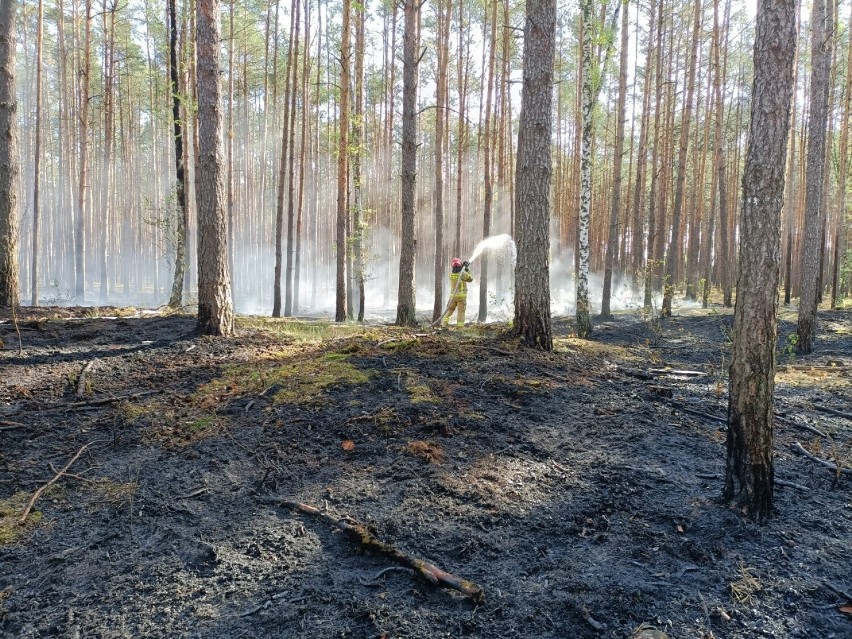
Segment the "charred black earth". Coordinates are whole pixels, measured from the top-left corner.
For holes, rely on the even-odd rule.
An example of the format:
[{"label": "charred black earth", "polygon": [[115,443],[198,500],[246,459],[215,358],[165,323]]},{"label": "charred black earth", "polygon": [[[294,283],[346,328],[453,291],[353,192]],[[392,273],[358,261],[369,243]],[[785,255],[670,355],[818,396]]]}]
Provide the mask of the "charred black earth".
[{"label": "charred black earth", "polygon": [[[23,355],[10,317],[0,327],[0,605],[0,637],[377,637],[381,638],[642,637],[701,638],[755,637],[852,638],[852,474],[841,476],[794,449],[796,443],[819,459],[852,467],[852,323],[849,312],[821,312],[817,350],[803,359],[792,352],[793,314],[786,310],[779,328],[776,406],[776,515],[766,526],[755,525],[719,501],[725,453],[725,416],[731,316],[720,309],[648,324],[633,314],[596,324],[592,342],[572,339],[570,321],[557,321],[555,354],[519,350],[501,327],[438,332],[243,318],[235,339],[198,338],[192,317],[145,315],[126,309],[100,309],[101,318],[84,309],[22,309],[18,318]],[[427,561],[483,589],[484,601],[431,583],[385,556],[366,549],[341,529],[355,522],[408,557]],[[271,502],[279,497],[317,507],[319,517]],[[39,490],[24,524],[20,517]]]}]

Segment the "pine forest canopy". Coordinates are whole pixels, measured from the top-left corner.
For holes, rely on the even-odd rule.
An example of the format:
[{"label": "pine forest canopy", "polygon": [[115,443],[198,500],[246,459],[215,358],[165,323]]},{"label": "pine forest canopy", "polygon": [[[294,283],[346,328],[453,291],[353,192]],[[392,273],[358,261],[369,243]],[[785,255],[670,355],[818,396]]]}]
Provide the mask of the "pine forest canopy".
[{"label": "pine forest canopy", "polygon": [[[272,310],[277,206],[294,220],[281,233],[289,273],[281,277],[294,313],[329,313],[334,308],[336,251],[346,248],[349,316],[358,314],[357,274],[363,274],[367,315],[395,307],[401,242],[400,187],[401,168],[403,9],[391,2],[351,3],[351,69],[348,75],[348,211],[343,248],[335,238],[340,135],[342,2],[229,0],[221,2],[221,74],[230,269],[237,312],[267,314]],[[43,0],[42,59],[38,55],[39,2],[18,2],[17,75],[21,167],[19,260],[22,300],[32,295],[36,121],[40,115],[39,210],[36,283],[40,303],[162,305],[171,295],[179,224],[171,83],[169,13],[167,0]],[[664,279],[675,284],[678,302],[700,303],[711,287],[731,288],[734,277],[752,81],[754,6],[728,0],[702,3],[697,15],[690,0],[644,0],[627,4],[626,112],[613,263],[613,308],[644,304],[645,283],[655,299],[662,294]],[[484,234],[485,181],[492,187],[489,235],[514,232],[514,182],[523,51],[524,2],[439,0],[421,7],[416,186],[416,301],[421,312],[433,307],[436,258],[467,257]],[[620,38],[609,27],[614,3],[593,3],[594,24],[583,26],[576,3],[558,6],[552,148],[550,286],[553,313],[573,313],[580,177],[582,31],[591,27],[594,59],[610,61],[595,77],[600,83],[591,141],[590,284],[592,310],[599,309],[609,231],[617,136]],[[829,78],[820,288],[833,300],[849,295],[849,118],[852,87],[852,2],[837,1]],[[782,276],[788,296],[798,297],[804,237],[811,63],[809,2],[801,10],[782,232]],[[195,172],[198,152],[195,75],[195,4],[176,0],[177,109],[183,129],[188,214],[185,300],[196,297]],[[477,275],[470,289],[471,304],[484,284],[491,318],[510,318],[512,264],[492,259],[486,283]],[[436,251],[434,212],[438,197],[442,206],[442,251]],[[439,127],[436,103],[439,84],[447,97]],[[43,60],[41,112],[37,108],[38,58]],[[692,58],[696,60],[690,109],[686,108]],[[441,187],[436,189],[436,154],[441,154]],[[281,171],[282,133],[287,156]],[[358,37],[358,22],[363,11],[363,37]],[[603,55],[613,37],[616,52]],[[679,156],[685,177],[679,189]]]}]

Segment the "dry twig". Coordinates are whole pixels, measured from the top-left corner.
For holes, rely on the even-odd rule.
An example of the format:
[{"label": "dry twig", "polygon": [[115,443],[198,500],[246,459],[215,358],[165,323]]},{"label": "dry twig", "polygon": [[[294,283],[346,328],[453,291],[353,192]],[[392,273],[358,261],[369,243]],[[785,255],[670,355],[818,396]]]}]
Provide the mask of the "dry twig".
[{"label": "dry twig", "polygon": [[790,447],[795,451],[805,456],[815,462],[831,470],[836,473],[840,472],[848,475],[852,475],[852,469],[846,468],[840,468],[839,470],[837,465],[829,461],[816,456],[809,452],[798,442],[793,442]]},{"label": "dry twig", "polygon": [[816,405],[813,405],[813,409],[823,412],[850,420],[852,420],[852,414],[848,413],[828,407]]},{"label": "dry twig", "polygon": [[412,569],[430,583],[455,590],[467,596],[478,604],[484,602],[484,594],[481,588],[469,581],[455,576],[426,561],[410,557],[395,547],[380,540],[373,535],[364,524],[347,517],[337,518],[312,506],[291,500],[271,498],[260,499],[260,501],[288,508],[323,519],[345,532],[348,537],[365,548],[387,557],[402,565]]},{"label": "dry twig", "polygon": [[30,499],[20,517],[19,522],[23,526],[33,506],[37,500],[44,492],[48,488],[64,475],[71,466],[93,442],[83,445],[65,466],[50,480],[38,489]]}]

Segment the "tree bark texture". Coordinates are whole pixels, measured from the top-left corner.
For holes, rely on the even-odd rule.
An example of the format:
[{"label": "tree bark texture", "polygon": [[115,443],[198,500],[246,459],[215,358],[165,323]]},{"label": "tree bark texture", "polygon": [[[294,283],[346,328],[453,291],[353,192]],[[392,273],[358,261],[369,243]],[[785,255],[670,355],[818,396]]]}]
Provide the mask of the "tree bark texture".
[{"label": "tree bark texture", "polygon": [[16,58],[16,19],[17,3],[10,0],[3,0],[0,4],[0,307],[17,306],[19,302],[18,293],[18,246],[20,218],[18,196],[20,173],[18,152],[17,103],[15,70]]},{"label": "tree bark texture", "polygon": [[612,200],[610,212],[605,259],[605,267],[602,296],[601,316],[606,318],[611,316],[611,302],[613,269],[618,251],[619,235],[619,220],[621,204],[622,176],[622,164],[624,152],[624,140],[626,117],[627,71],[628,59],[628,46],[629,42],[627,0],[624,0],[625,5],[622,17],[620,47],[619,74],[618,94],[616,110],[617,116],[613,173]]},{"label": "tree bark texture", "polygon": [[[491,232],[493,197],[493,169],[492,150],[493,146],[492,125],[492,111],[497,42],[496,31],[497,0],[490,0],[491,10],[490,37],[484,123],[480,130],[483,148],[484,166],[483,238],[489,237]],[[489,261],[487,251],[481,255],[480,266],[480,280],[478,322],[485,322],[487,318],[488,296],[488,271]],[[488,15],[487,4],[484,17]],[[483,47],[483,62],[484,60],[484,45]]]},{"label": "tree bark texture", "polygon": [[222,138],[222,103],[220,75],[220,47],[219,0],[197,0],[196,14],[198,129],[198,161],[196,181],[196,196],[198,215],[198,328],[202,334],[225,336],[232,334],[234,319],[228,266],[227,235]]},{"label": "tree bark texture", "polygon": [[174,275],[169,303],[170,308],[179,308],[182,304],[184,283],[186,271],[186,253],[188,218],[188,211],[186,189],[186,176],[184,162],[184,129],[181,114],[181,103],[177,56],[177,41],[178,37],[176,5],[176,0],[168,0],[170,33],[169,31],[170,84],[172,99],[173,138],[175,153],[177,222],[176,226]]},{"label": "tree bark texture", "polygon": [[415,200],[417,149],[417,74],[419,51],[419,23],[420,5],[419,0],[406,0],[404,6],[403,71],[402,155],[401,162],[401,243],[399,273],[398,298],[396,324],[402,326],[412,326],[416,325],[415,310],[415,259],[416,255]]},{"label": "tree bark texture", "polygon": [[675,280],[678,265],[682,259],[682,236],[680,230],[684,196],[684,188],[686,180],[687,155],[693,103],[702,11],[702,3],[694,3],[693,12],[692,46],[690,53],[686,98],[681,118],[681,127],[678,154],[678,166],[673,209],[671,238],[665,264],[664,294],[662,308],[662,315],[667,317],[671,316],[672,299],[674,294]]},{"label": "tree bark texture", "polygon": [[[613,48],[611,39],[607,46],[603,61],[593,65],[592,35],[605,29],[603,21],[596,27],[593,9],[593,0],[581,0],[581,8],[583,21],[582,60],[583,83],[582,88],[582,129],[579,204],[579,267],[577,275],[576,296],[576,313],[577,335],[581,338],[587,338],[591,333],[591,314],[588,285],[590,251],[589,238],[591,213],[592,183],[591,169],[592,155],[593,117],[605,70],[608,65]],[[615,6],[612,26],[610,31],[614,31],[621,6],[619,1]]]},{"label": "tree bark texture", "polygon": [[357,321],[364,322],[365,292],[365,266],[363,241],[365,224],[364,215],[364,177],[362,171],[362,158],[365,151],[364,92],[364,60],[366,12],[364,6],[357,6],[356,11],[355,80],[355,94],[352,159],[353,189],[352,221],[353,231],[351,242],[355,283],[358,293]]},{"label": "tree bark texture", "polygon": [[436,5],[438,16],[438,37],[436,93],[435,156],[435,177],[433,198],[435,234],[434,291],[434,299],[432,320],[437,322],[443,311],[443,291],[445,284],[446,256],[444,245],[444,134],[446,119],[447,83],[449,54],[449,31],[452,9],[451,0],[440,0]]},{"label": "tree bark texture", "polygon": [[808,125],[807,165],[804,239],[801,256],[801,290],[797,331],[798,338],[797,351],[804,355],[813,351],[816,329],[821,257],[824,233],[823,223],[825,218],[823,192],[826,158],[826,128],[828,119],[829,75],[832,54],[833,24],[828,18],[827,4],[832,4],[834,0],[813,0],[811,19],[811,62],[810,111]]},{"label": "tree bark texture", "polygon": [[299,0],[293,0],[291,4],[290,19],[290,25],[285,82],[284,112],[280,160],[277,191],[275,233],[275,260],[273,276],[273,302],[272,317],[280,317],[282,308],[282,290],[281,282],[284,265],[283,245],[284,227],[284,208],[285,186],[288,172],[291,168],[288,164],[287,159],[289,144],[290,90],[295,90],[290,81],[293,53],[295,26],[296,4]]},{"label": "tree bark texture", "polygon": [[285,109],[289,109],[289,148],[286,153],[288,170],[287,233],[284,303],[284,317],[290,317],[293,313],[293,292],[295,261],[295,251],[296,243],[295,230],[296,212],[294,208],[295,186],[295,152],[296,108],[298,92],[298,69],[300,26],[300,0],[294,0],[294,29],[292,53],[292,58],[288,64],[292,71],[292,79],[287,78],[290,85],[290,105],[285,105]]},{"label": "tree bark texture", "polygon": [[715,117],[715,166],[717,177],[719,217],[719,257],[724,306],[728,307],[732,306],[732,292],[730,266],[730,250],[728,238],[728,226],[729,222],[728,205],[727,170],[724,131],[724,104],[722,96],[721,85],[723,78],[723,70],[720,61],[720,50],[722,45],[718,20],[718,0],[714,0],[714,25],[713,29],[714,49],[714,98],[716,110]]},{"label": "tree bark texture", "polygon": [[773,399],[780,263],[780,235],[792,86],[792,67],[795,54],[797,1],[793,0],[762,0],[757,17],[749,142],[743,181],[741,243],[729,395],[726,475],[723,496],[726,501],[734,500],[750,516],[761,521],[770,516],[772,509],[774,466],[773,453]]},{"label": "tree bark texture", "polygon": [[523,82],[517,152],[516,213],[514,233],[517,241],[518,257],[515,267],[515,304],[514,329],[525,345],[549,351],[553,348],[551,322],[549,284],[549,243],[552,116],[554,60],[555,54],[556,0],[527,0],[523,60]]},{"label": "tree bark texture", "polygon": [[75,297],[78,304],[83,304],[85,295],[85,260],[86,252],[85,219],[89,181],[88,155],[90,74],[91,62],[92,0],[86,0],[84,21],[85,39],[82,66],[78,76],[80,100],[79,123],[79,153],[78,164],[79,168],[78,195],[75,217]]},{"label": "tree bark texture", "polygon": [[338,147],[336,229],[336,300],[335,321],[342,322],[347,319],[347,262],[348,184],[349,91],[351,54],[350,39],[350,24],[351,0],[343,0],[342,30],[341,35],[340,108],[339,124],[340,138]]},{"label": "tree bark texture", "polygon": [[39,0],[37,21],[36,64],[36,103],[34,157],[33,190],[33,214],[31,268],[31,306],[38,306],[39,276],[40,220],[41,216],[40,205],[41,152],[43,76],[43,0]]}]

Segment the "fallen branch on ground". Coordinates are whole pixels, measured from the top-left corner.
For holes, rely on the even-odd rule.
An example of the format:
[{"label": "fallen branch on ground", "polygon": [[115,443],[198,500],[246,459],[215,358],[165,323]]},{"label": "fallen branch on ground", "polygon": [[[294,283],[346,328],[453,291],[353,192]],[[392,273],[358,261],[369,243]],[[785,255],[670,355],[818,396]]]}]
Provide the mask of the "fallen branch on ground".
[{"label": "fallen branch on ground", "polygon": [[38,489],[33,495],[27,504],[19,520],[19,524],[24,524],[33,506],[37,500],[44,492],[48,488],[64,475],[71,466],[93,442],[83,445],[65,466],[50,480]]},{"label": "fallen branch on ground", "polygon": [[689,414],[698,416],[717,422],[727,424],[727,418],[714,415],[704,412],[689,408],[681,403],[676,401],[670,401],[670,404],[675,408]]},{"label": "fallen branch on ground", "polygon": [[0,431],[11,430],[21,428],[25,428],[26,426],[25,424],[17,422],[4,420],[0,420]]},{"label": "fallen branch on ground", "polygon": [[827,436],[824,432],[814,427],[810,426],[806,424],[801,424],[789,419],[785,418],[775,415],[775,420],[783,424],[787,424],[792,426],[798,428],[808,431],[821,437],[826,438]]},{"label": "fallen branch on ground", "polygon": [[369,531],[366,525],[347,517],[337,518],[312,506],[291,500],[271,498],[260,499],[261,502],[290,508],[325,520],[346,533],[349,538],[365,548],[385,556],[402,565],[412,569],[430,583],[455,590],[469,597],[478,604],[484,602],[484,594],[481,588],[469,581],[455,576],[426,561],[410,557],[395,547],[380,540]]},{"label": "fallen branch on ground", "polygon": [[383,575],[393,571],[405,571],[413,574],[416,572],[412,569],[404,566],[391,566],[380,571],[369,581],[358,578],[360,584],[366,587],[380,587],[384,584],[378,581]]},{"label": "fallen branch on ground", "polygon": [[[816,456],[809,452],[798,442],[793,442],[790,447],[795,451],[807,457],[813,461],[831,470],[836,473],[838,472],[838,468],[834,463]],[[852,475],[852,469],[846,468],[841,468],[840,470],[843,474]]]},{"label": "fallen branch on ground", "polygon": [[833,366],[811,365],[784,365],[778,367],[776,371],[787,372],[788,370],[805,371],[822,371],[845,372],[852,370],[852,366]]},{"label": "fallen branch on ground", "polygon": [[85,392],[86,374],[92,370],[97,359],[92,359],[84,366],[78,378],[75,396],[78,400],[84,398]]},{"label": "fallen branch on ground", "polygon": [[122,401],[135,399],[161,392],[160,390],[152,390],[132,394],[113,397],[72,403],[62,407],[51,407],[40,410],[43,412],[54,410],[62,410],[72,408],[78,408],[103,405]]},{"label": "fallen branch on ground", "polygon": [[811,489],[803,485],[793,482],[776,478],[773,481],[774,485],[788,487],[805,492],[811,491]]},{"label": "fallen branch on ground", "polygon": [[841,411],[824,406],[814,405],[813,408],[819,411],[845,418],[845,419],[852,420],[852,414]]},{"label": "fallen branch on ground", "polygon": [[707,372],[686,370],[668,369],[650,369],[648,372],[653,375],[671,375],[695,377],[707,375]]}]

